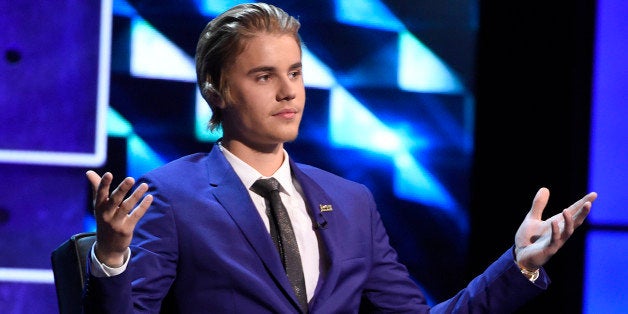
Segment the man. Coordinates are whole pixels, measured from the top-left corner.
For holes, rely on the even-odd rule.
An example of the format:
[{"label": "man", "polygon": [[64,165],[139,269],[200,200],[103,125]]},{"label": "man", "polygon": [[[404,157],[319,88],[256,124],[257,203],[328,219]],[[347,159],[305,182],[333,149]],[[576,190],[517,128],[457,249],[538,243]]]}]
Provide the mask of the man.
[{"label": "man", "polygon": [[[584,221],[597,194],[591,192],[563,211],[545,221],[540,219],[550,192],[542,187],[535,196],[531,209],[516,234],[514,247],[509,249],[482,274],[452,298],[431,308],[392,248],[370,192],[365,186],[290,159],[283,145],[296,139],[305,103],[298,21],[280,9],[262,2],[235,6],[210,22],[200,36],[196,55],[198,84],[213,113],[209,128],[222,127],[224,136],[206,153],[193,154],[171,162],[144,175],[131,195],[124,199],[135,183],[133,178],[127,178],[109,195],[113,175],[88,171],[87,176],[94,189],[94,203],[97,226],[97,239],[92,252],[84,303],[86,312],[130,313],[134,312],[219,313],[341,313],[374,312],[421,313],[430,311],[442,313],[477,312],[503,313],[512,312],[545,289],[550,282],[542,267]],[[277,178],[282,206],[269,192],[259,192],[258,178]],[[287,209],[287,233],[284,239],[284,224],[276,221],[275,206]],[[296,243],[296,255],[287,245]],[[294,256],[299,266],[294,272]]]}]

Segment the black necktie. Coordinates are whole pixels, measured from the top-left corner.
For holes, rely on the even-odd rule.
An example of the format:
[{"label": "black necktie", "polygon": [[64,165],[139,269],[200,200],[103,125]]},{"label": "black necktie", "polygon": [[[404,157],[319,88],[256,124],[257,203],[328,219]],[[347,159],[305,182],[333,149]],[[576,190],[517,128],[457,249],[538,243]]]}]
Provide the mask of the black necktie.
[{"label": "black necktie", "polygon": [[252,190],[265,198],[270,208],[267,212],[270,224],[270,233],[279,253],[280,257],[288,278],[294,290],[301,307],[306,314],[308,307],[304,276],[298,246],[291,222],[285,207],[282,202],[279,193],[280,183],[273,177],[266,179],[259,179],[252,185]]}]

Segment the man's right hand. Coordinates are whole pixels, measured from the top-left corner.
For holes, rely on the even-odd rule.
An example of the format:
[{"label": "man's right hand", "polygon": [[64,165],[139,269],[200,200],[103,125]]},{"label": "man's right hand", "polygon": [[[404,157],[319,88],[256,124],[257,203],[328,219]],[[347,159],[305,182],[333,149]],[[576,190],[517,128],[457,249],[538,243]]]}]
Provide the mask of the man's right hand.
[{"label": "man's right hand", "polygon": [[153,200],[152,194],[144,196],[149,187],[144,183],[140,184],[127,199],[123,199],[134,185],[135,181],[132,177],[125,178],[111,194],[109,193],[113,175],[107,171],[101,178],[96,172],[89,170],[86,175],[91,184],[93,193],[93,206],[97,229],[97,237],[95,249],[96,256],[101,263],[113,268],[122,266],[124,262],[124,256],[131,242],[135,225],[148,209]]}]

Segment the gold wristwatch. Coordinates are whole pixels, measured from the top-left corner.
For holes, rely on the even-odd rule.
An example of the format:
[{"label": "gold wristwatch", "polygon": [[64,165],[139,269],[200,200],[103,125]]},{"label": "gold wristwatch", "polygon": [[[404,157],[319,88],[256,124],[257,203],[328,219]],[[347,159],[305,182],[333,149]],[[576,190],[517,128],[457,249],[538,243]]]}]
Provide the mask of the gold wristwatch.
[{"label": "gold wristwatch", "polygon": [[532,271],[528,269],[521,265],[522,264],[517,263],[519,268],[520,268],[521,273],[531,282],[534,283],[538,278],[540,274],[540,272],[538,268],[536,270]]}]

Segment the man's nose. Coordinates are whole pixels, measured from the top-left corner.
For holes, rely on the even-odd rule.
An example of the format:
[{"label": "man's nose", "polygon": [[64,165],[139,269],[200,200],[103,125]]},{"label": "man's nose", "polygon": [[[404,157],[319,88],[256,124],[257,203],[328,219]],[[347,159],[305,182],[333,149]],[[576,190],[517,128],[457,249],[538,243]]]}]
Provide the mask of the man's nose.
[{"label": "man's nose", "polygon": [[293,81],[288,78],[284,78],[280,81],[277,96],[277,101],[288,100],[294,99],[296,96],[296,85],[297,83]]}]

